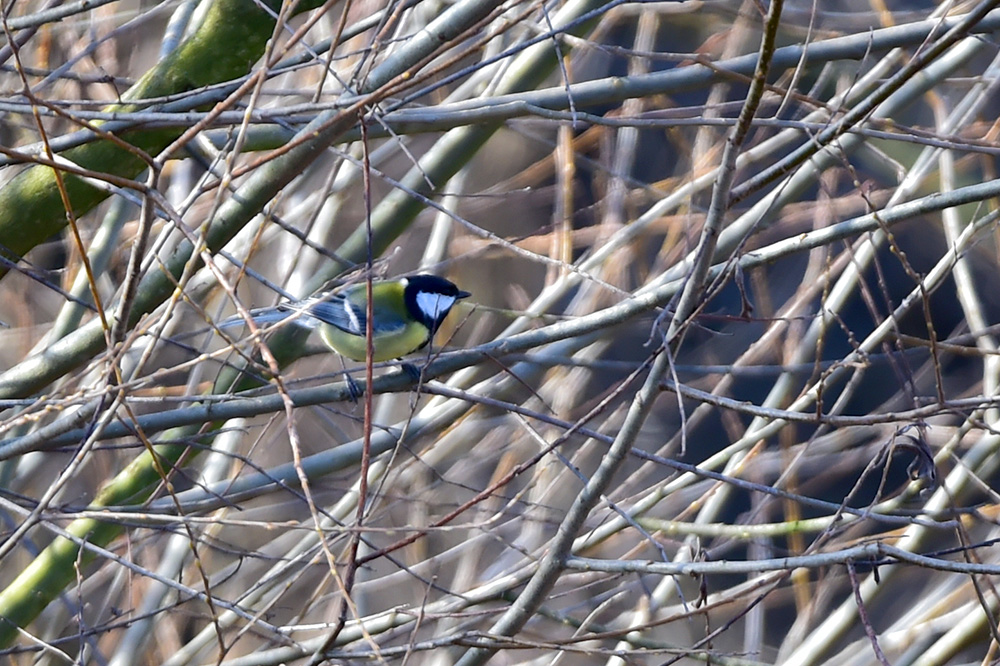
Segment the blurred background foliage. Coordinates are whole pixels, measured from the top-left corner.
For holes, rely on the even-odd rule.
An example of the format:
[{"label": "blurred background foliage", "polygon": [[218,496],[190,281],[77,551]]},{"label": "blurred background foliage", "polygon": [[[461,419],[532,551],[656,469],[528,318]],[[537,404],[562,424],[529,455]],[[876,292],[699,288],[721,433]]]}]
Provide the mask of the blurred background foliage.
[{"label": "blurred background foliage", "polygon": [[[0,650],[9,663],[180,664],[373,663],[622,664],[977,664],[997,661],[998,412],[996,196],[999,3],[862,1],[505,2],[418,0],[280,3],[272,0],[45,2],[3,2],[0,88]],[[393,363],[375,368],[370,414],[344,387],[344,362],[298,330],[216,326],[248,310],[307,295],[325,283],[417,273],[443,274],[474,295],[456,308],[428,353],[407,359],[427,369],[419,387]],[[765,87],[733,166],[725,161],[767,34],[774,40]],[[718,235],[706,282],[690,284],[697,308],[676,315],[701,239]],[[554,561],[554,576],[538,600],[523,590]],[[633,433],[629,408],[648,405]],[[346,363],[364,385],[365,364]],[[562,552],[559,525],[573,538]]]}]

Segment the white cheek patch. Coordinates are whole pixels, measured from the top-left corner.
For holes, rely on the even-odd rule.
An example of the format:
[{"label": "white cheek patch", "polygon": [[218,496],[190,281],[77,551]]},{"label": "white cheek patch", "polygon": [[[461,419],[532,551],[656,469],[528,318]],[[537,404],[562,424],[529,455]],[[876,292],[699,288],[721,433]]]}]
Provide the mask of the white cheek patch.
[{"label": "white cheek patch", "polygon": [[425,315],[429,320],[436,321],[442,316],[447,313],[456,301],[455,297],[429,292],[418,292],[415,299],[418,307]]}]

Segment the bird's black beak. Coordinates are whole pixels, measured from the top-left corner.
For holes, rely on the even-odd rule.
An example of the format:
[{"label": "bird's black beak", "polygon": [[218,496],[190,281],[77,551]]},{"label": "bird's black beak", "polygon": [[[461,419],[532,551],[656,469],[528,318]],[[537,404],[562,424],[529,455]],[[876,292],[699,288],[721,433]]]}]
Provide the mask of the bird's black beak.
[{"label": "bird's black beak", "polygon": [[471,296],[471,292],[462,291],[460,290],[456,295],[456,300],[458,300],[466,298]]}]

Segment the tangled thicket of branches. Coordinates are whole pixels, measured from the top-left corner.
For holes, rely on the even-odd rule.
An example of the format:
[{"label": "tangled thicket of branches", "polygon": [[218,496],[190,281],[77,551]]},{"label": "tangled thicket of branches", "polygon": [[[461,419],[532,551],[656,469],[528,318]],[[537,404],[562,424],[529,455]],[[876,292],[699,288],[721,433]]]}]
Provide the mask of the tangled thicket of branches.
[{"label": "tangled thicket of branches", "polygon": [[[902,10],[861,2],[627,2],[623,0],[330,2],[260,0],[4,3],[0,143],[0,654],[12,664],[557,664],[994,664],[1000,648],[997,536],[1000,432],[996,212],[1000,2],[950,2]],[[474,295],[457,307],[429,349],[406,359],[423,370],[419,381],[395,364],[346,363],[363,396],[353,400],[341,360],[295,325],[252,326],[248,310],[307,295],[331,279],[361,281],[422,271],[445,275]]]}]

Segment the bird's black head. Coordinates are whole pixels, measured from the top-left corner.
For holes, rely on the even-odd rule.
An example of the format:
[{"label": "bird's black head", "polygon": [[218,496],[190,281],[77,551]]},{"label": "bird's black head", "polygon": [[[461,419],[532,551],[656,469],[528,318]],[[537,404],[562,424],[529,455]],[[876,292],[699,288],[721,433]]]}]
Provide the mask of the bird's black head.
[{"label": "bird's black head", "polygon": [[411,315],[430,329],[434,333],[458,300],[468,297],[470,293],[461,290],[453,283],[443,278],[433,275],[421,274],[405,278],[404,299],[407,310]]}]

